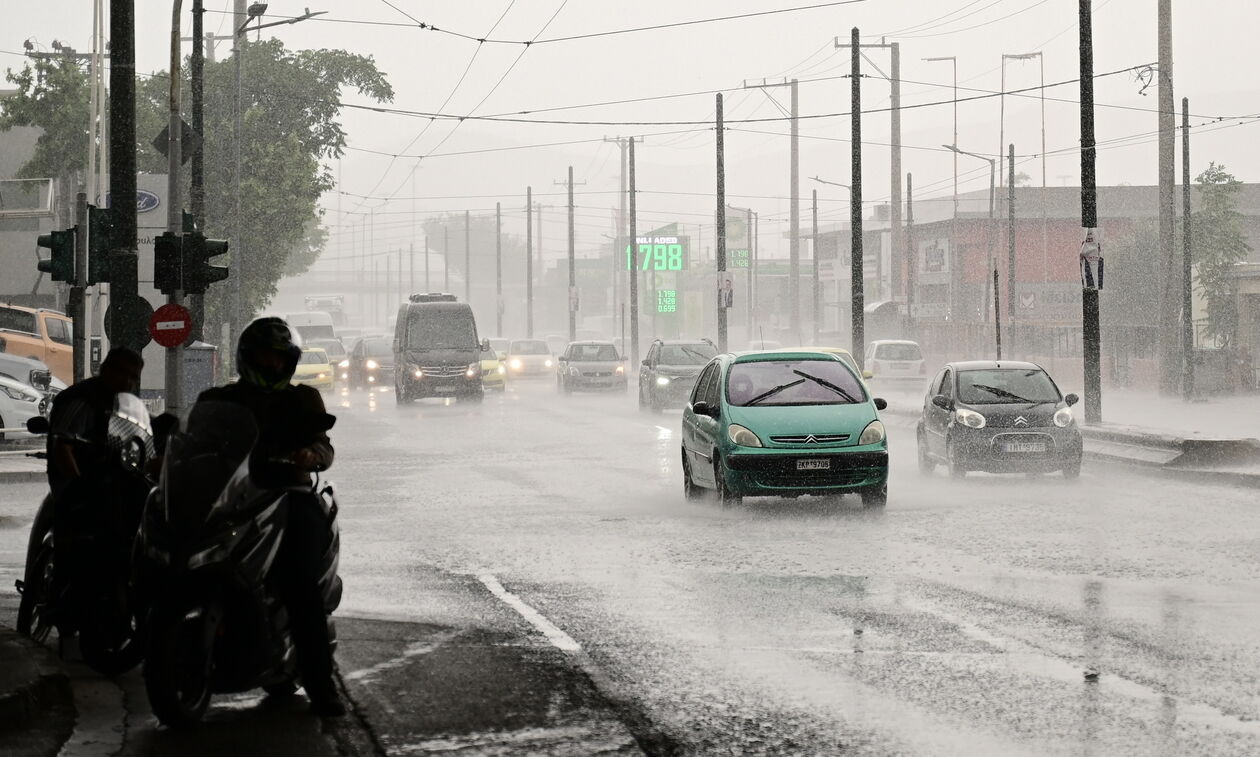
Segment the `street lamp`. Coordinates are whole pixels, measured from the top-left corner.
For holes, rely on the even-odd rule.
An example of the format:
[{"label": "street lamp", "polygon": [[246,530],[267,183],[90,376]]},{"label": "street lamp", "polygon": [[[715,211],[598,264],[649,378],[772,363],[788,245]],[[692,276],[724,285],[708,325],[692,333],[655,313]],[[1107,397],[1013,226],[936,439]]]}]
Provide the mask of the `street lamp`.
[{"label": "street lamp", "polygon": [[[993,247],[993,235],[992,231],[995,205],[995,189],[996,159],[978,154],[961,150],[954,144],[941,145],[957,155],[964,155],[983,160],[988,162],[990,167],[990,178],[988,220],[986,234],[989,263],[989,267],[992,272],[996,350],[996,357],[1000,360],[1002,356],[1001,348],[1000,311],[998,304],[998,272]],[[986,295],[984,304],[985,310],[985,320],[987,320],[988,299]]]},{"label": "street lamp", "polygon": [[[1043,280],[1048,282],[1048,216],[1046,195],[1047,179],[1046,156],[1045,96],[1044,54],[1040,51],[1022,54],[1006,54],[1002,55],[1003,63],[1003,82],[1005,82],[1005,60],[1013,60],[1024,61],[1036,58],[1040,61],[1040,84],[1041,134],[1042,187],[1043,243]],[[1003,85],[1003,99],[1005,94],[1005,83]]]}]

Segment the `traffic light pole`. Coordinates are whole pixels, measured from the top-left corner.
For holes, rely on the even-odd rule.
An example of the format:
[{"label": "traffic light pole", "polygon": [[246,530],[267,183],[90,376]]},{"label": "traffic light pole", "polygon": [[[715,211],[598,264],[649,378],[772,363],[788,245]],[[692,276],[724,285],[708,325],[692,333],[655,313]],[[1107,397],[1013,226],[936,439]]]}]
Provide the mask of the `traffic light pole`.
[{"label": "traffic light pole", "polygon": [[76,221],[75,274],[70,294],[70,314],[73,326],[72,358],[73,362],[73,382],[77,383],[90,375],[87,366],[87,341],[85,297],[88,272],[88,234],[89,230],[87,200],[87,193],[81,192],[76,195],[75,217]]},{"label": "traffic light pole", "polygon": [[[172,18],[170,52],[168,112],[168,174],[167,231],[173,234],[183,234],[183,216],[179,183],[182,160],[182,121],[180,112],[181,82],[180,16],[182,0],[174,0],[172,4]],[[184,413],[182,344],[165,350],[165,411],[181,417]],[[168,304],[183,305],[183,288],[175,290],[168,295]],[[181,255],[180,263],[182,288],[183,260]]]},{"label": "traffic light pole", "polygon": [[110,121],[109,125],[110,205],[114,235],[111,241],[109,273],[111,290],[111,311],[109,339],[112,346],[124,346],[138,351],[144,346],[134,335],[135,330],[127,317],[128,304],[138,300],[137,205],[136,132],[134,0],[113,0],[110,4]]}]

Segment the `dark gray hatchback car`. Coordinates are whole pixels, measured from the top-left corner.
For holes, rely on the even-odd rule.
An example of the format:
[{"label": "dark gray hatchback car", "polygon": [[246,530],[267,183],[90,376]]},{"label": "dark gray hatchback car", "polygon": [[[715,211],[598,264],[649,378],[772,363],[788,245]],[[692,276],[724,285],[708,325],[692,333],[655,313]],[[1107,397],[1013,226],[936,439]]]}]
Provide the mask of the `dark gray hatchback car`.
[{"label": "dark gray hatchback car", "polygon": [[1067,478],[1079,477],[1082,454],[1081,434],[1070,409],[1080,399],[1074,394],[1063,395],[1049,374],[1037,364],[1014,361],[973,361],[946,364],[930,383],[917,428],[918,463],[921,473],[930,474],[939,463],[947,467],[952,477],[963,478],[969,471],[1041,473],[1059,471]]}]

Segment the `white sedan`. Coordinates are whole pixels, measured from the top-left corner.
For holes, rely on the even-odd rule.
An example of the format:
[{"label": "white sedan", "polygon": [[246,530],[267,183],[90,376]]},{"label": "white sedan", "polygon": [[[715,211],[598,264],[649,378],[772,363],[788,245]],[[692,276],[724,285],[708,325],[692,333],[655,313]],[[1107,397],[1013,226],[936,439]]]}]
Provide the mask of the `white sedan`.
[{"label": "white sedan", "polygon": [[[27,385],[4,376],[0,376],[0,429],[24,429],[27,419],[41,415],[41,401],[45,397],[39,391]],[[28,433],[23,430],[11,432],[0,432],[0,440],[27,437]]]}]

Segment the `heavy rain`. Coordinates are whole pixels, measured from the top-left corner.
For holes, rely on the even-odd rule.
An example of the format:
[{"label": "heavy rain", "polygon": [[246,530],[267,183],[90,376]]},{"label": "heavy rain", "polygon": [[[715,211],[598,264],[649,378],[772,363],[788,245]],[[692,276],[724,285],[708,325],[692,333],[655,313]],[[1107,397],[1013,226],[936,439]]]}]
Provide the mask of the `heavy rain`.
[{"label": "heavy rain", "polygon": [[588,3],[248,3],[243,0],[59,1],[7,9],[0,37],[0,545],[0,756],[283,755],[1250,755],[1260,753],[1260,509],[1260,202],[1257,88],[1247,51],[1260,11],[1246,0],[1196,4],[1157,0],[889,0]]}]

